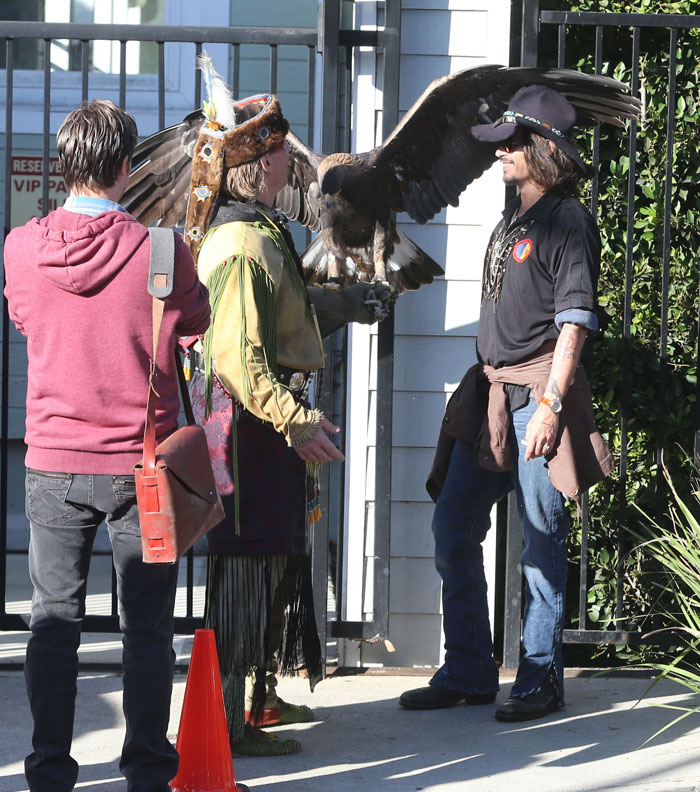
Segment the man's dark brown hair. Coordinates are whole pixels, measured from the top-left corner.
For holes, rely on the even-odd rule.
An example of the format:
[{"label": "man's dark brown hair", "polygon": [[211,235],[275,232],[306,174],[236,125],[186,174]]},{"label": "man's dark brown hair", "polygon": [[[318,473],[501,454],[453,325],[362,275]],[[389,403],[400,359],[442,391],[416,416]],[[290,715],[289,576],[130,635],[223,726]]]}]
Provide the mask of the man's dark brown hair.
[{"label": "man's dark brown hair", "polygon": [[550,141],[542,136],[532,133],[523,148],[531,179],[546,192],[555,192],[560,194],[577,195],[579,187],[580,173],[574,161],[555,144],[550,152]]},{"label": "man's dark brown hair", "polygon": [[95,100],[82,104],[67,116],[57,133],[57,149],[60,167],[67,186],[70,190],[83,187],[91,190],[114,186],[125,156],[130,160],[137,142],[137,127],[133,117],[108,100]]}]

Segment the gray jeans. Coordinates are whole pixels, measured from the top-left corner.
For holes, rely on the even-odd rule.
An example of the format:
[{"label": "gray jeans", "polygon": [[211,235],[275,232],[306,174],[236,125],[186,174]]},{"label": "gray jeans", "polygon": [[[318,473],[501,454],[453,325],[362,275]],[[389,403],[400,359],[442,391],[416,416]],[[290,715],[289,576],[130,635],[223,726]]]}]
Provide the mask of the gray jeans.
[{"label": "gray jeans", "polygon": [[76,698],[81,621],[85,613],[86,584],[93,544],[98,526],[104,519],[108,527],[116,576],[121,630],[123,634],[123,709],[127,726],[120,764],[129,792],[169,792],[169,780],[175,776],[179,757],[167,738],[174,664],[173,639],[173,614],[178,565],[147,565],[142,562],[138,514],[133,476],[52,473],[26,470],[26,513],[30,523],[29,572],[34,588],[30,623],[32,634],[28,644],[25,666],[27,691],[34,724],[31,754],[25,759],[25,773],[31,792],[70,792],[77,781],[78,763],[70,756]]}]

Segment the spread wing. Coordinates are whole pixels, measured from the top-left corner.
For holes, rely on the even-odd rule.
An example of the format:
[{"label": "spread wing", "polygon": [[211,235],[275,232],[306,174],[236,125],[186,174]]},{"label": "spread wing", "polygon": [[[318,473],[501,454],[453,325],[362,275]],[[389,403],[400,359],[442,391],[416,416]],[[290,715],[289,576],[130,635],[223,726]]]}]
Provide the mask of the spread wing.
[{"label": "spread wing", "polygon": [[190,185],[192,152],[204,119],[202,111],[195,111],[186,117],[181,123],[163,130],[141,141],[136,147],[132,161],[132,168],[127,189],[120,203],[144,225],[175,226],[184,226]]},{"label": "spread wing", "polygon": [[630,95],[626,85],[610,78],[563,69],[545,69],[486,65],[465,70],[439,78],[432,82],[380,148],[373,152],[373,164],[386,184],[391,209],[405,211],[419,223],[425,223],[448,204],[457,206],[460,193],[494,162],[494,146],[477,140],[470,134],[471,125],[494,122],[505,111],[512,96],[521,86],[543,84],[563,94],[576,107],[581,123],[591,123],[600,120],[624,126],[624,119],[638,118],[641,102]]},{"label": "spread wing", "polygon": [[303,225],[315,231],[321,227],[321,217],[322,197],[319,186],[317,172],[318,166],[325,157],[313,151],[304,144],[291,130],[286,137],[290,150],[290,165],[287,185],[278,194],[275,201],[275,207],[292,220],[297,220]]}]

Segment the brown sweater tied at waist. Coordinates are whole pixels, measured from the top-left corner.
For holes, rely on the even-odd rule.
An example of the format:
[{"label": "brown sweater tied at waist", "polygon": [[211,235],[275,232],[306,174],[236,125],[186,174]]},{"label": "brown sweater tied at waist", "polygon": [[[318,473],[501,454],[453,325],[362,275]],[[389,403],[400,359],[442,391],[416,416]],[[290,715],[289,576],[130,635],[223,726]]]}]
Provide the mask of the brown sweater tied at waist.
[{"label": "brown sweater tied at waist", "polygon": [[[432,468],[425,486],[435,502],[444,483],[454,443],[457,439],[474,445],[478,464],[487,470],[503,472],[513,469],[512,451],[508,439],[511,421],[506,384],[527,386],[538,403],[545,391],[553,361],[553,345],[547,345],[544,352],[522,363],[497,368],[477,363],[469,369],[447,405]],[[608,475],[614,467],[613,457],[595,425],[589,385],[583,369],[578,366],[570,387],[562,401],[558,434],[554,447],[546,456],[551,482],[564,496],[580,502],[581,493]]]}]

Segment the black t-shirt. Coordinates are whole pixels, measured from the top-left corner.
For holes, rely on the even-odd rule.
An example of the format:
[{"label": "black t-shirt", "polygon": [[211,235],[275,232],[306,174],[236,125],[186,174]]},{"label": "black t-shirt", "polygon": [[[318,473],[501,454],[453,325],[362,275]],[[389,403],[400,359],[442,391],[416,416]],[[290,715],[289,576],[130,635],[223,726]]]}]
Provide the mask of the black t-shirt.
[{"label": "black t-shirt", "polygon": [[[559,333],[554,319],[557,315],[573,308],[595,313],[597,281],[600,269],[600,234],[592,217],[577,198],[546,193],[526,212],[508,226],[509,238],[515,239],[505,260],[499,296],[495,299],[484,292],[482,296],[477,351],[479,361],[495,367],[515,364],[531,356],[548,340],[557,338]],[[516,212],[521,199],[517,198],[508,204],[503,214],[507,222]]]}]

